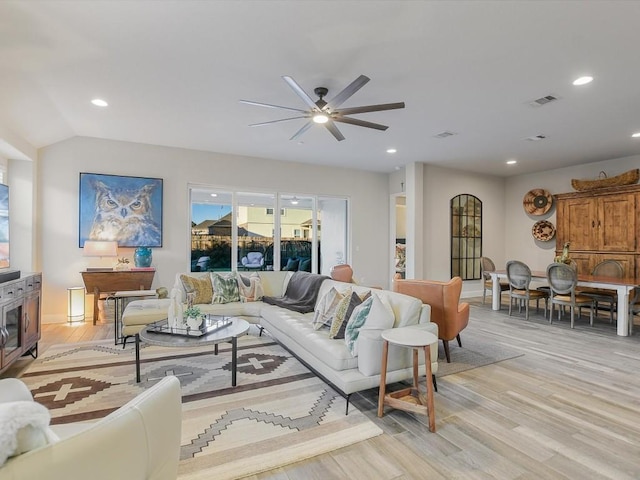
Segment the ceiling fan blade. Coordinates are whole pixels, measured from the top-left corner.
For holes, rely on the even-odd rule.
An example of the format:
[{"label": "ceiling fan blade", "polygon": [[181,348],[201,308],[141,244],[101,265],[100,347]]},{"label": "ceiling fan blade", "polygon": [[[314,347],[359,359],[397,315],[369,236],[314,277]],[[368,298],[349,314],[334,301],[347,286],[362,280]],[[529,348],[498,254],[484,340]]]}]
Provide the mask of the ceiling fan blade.
[{"label": "ceiling fan blade", "polygon": [[332,120],[329,120],[324,124],[327,129],[336,139],[336,140],[341,141],[345,139],[345,138]]},{"label": "ceiling fan blade", "polygon": [[341,115],[347,115],[372,112],[388,110],[405,108],[404,102],[399,102],[395,103],[383,104],[376,105],[372,105],[357,107],[345,108],[335,112],[334,113]]},{"label": "ceiling fan blade", "polygon": [[352,118],[346,117],[333,117],[333,122],[340,122],[354,125],[364,127],[371,128],[384,131],[388,129],[388,126],[383,125]]},{"label": "ceiling fan blade", "polygon": [[272,108],[282,109],[300,112],[306,112],[306,110],[295,108],[283,106],[264,103],[252,101],[244,100],[239,100],[240,103],[257,106]]},{"label": "ceiling fan blade", "polygon": [[323,109],[324,110],[330,109],[332,110],[338,107],[354,94],[367,83],[371,80],[364,75],[360,75],[359,77],[346,87],[331,100]]},{"label": "ceiling fan blade", "polygon": [[301,136],[304,132],[305,132],[313,125],[313,121],[309,121],[293,135],[290,139],[290,140],[294,140]]},{"label": "ceiling fan blade", "polygon": [[317,105],[313,100],[292,77],[288,76],[284,76],[282,77],[285,81],[304,102],[308,106],[313,110],[317,109]]},{"label": "ceiling fan blade", "polygon": [[270,121],[251,124],[247,126],[253,127],[262,126],[281,122],[298,119],[304,118],[308,118],[308,114],[304,116],[291,117],[289,118],[281,119]]}]

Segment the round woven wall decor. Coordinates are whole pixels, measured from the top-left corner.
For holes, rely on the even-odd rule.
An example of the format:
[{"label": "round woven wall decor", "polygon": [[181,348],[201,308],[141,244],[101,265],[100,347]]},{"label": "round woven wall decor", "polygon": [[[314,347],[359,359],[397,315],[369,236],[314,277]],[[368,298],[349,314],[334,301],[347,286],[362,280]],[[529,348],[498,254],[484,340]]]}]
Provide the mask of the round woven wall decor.
[{"label": "round woven wall decor", "polygon": [[553,202],[553,197],[547,190],[541,189],[531,189],[524,197],[523,202],[523,206],[526,212],[532,215],[543,215],[549,211]]},{"label": "round woven wall decor", "polygon": [[553,224],[546,220],[542,220],[535,223],[532,229],[532,234],[535,239],[545,242],[551,240],[555,236],[556,230]]}]

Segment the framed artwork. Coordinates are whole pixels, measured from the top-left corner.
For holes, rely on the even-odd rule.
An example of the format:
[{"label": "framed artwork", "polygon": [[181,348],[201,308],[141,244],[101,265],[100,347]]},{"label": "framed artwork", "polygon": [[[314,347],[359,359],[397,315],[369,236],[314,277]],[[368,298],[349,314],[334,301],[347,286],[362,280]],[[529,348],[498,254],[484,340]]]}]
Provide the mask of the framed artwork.
[{"label": "framed artwork", "polygon": [[88,173],[80,173],[79,192],[79,248],[83,247],[86,240],[118,241],[118,247],[162,247],[162,217],[163,179]]}]

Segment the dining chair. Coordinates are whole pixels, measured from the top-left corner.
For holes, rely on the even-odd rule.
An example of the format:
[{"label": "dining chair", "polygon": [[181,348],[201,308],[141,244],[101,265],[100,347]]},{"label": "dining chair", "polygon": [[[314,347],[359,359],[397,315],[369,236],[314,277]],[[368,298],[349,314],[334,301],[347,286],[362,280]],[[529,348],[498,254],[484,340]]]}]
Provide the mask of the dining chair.
[{"label": "dining chair", "polygon": [[[483,280],[483,304],[485,304],[487,290],[493,292],[493,281],[490,275],[491,272],[495,272],[496,268],[494,262],[488,257],[481,257],[481,272]],[[504,292],[509,290],[509,284],[504,282],[500,282],[500,293]]]},{"label": "dining chair", "polygon": [[[595,300],[588,296],[580,294],[576,292],[577,281],[577,271],[570,266],[562,263],[552,263],[546,269],[547,279],[550,289],[550,304],[549,323],[552,323],[554,310],[554,305],[565,306],[570,307],[570,327],[574,328],[575,309],[579,308],[579,316],[581,316],[581,307],[590,307],[590,325],[593,326]],[[558,319],[560,319],[563,308],[558,308]]]},{"label": "dining chair", "polygon": [[511,315],[514,300],[518,300],[519,312],[523,302],[525,305],[525,319],[529,320],[529,302],[536,299],[536,308],[539,309],[539,303],[540,299],[545,299],[545,317],[546,315],[548,296],[547,292],[539,290],[530,290],[531,277],[532,277],[530,268],[524,262],[514,260],[507,262],[506,267],[507,276],[509,284],[509,315]]},{"label": "dining chair", "polygon": [[629,314],[629,335],[632,335],[633,331],[634,321],[634,315],[640,315],[640,285],[637,285],[630,293]]},{"label": "dining chair", "polygon": [[[601,303],[607,303],[610,314],[610,323],[614,322],[614,311],[617,311],[617,292],[609,289],[595,288],[579,288],[578,293],[592,297],[595,301],[595,308],[597,312]],[[617,261],[613,260],[606,260],[597,264],[592,271],[592,275],[615,278],[624,278],[624,272],[623,266]]]}]

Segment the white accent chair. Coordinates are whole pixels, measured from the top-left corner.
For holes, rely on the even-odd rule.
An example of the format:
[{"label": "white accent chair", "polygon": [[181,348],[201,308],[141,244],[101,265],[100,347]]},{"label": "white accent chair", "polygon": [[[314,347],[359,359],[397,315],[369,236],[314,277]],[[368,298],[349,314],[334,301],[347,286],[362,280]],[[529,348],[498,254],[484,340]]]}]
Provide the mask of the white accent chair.
[{"label": "white accent chair", "polygon": [[[0,479],[5,480],[41,479],[54,480],[85,479],[96,480],[128,479],[133,480],[176,480],[181,440],[181,393],[179,380],[173,376],[165,378],[117,410],[95,422],[89,422],[54,425],[49,427],[60,440],[10,458],[0,469]],[[33,401],[30,391],[21,380],[9,378],[0,380],[0,402]]]},{"label": "white accent chair", "polygon": [[248,252],[246,256],[242,257],[241,262],[243,267],[247,270],[262,270],[264,266],[264,255],[260,252],[255,251],[253,252]]}]

